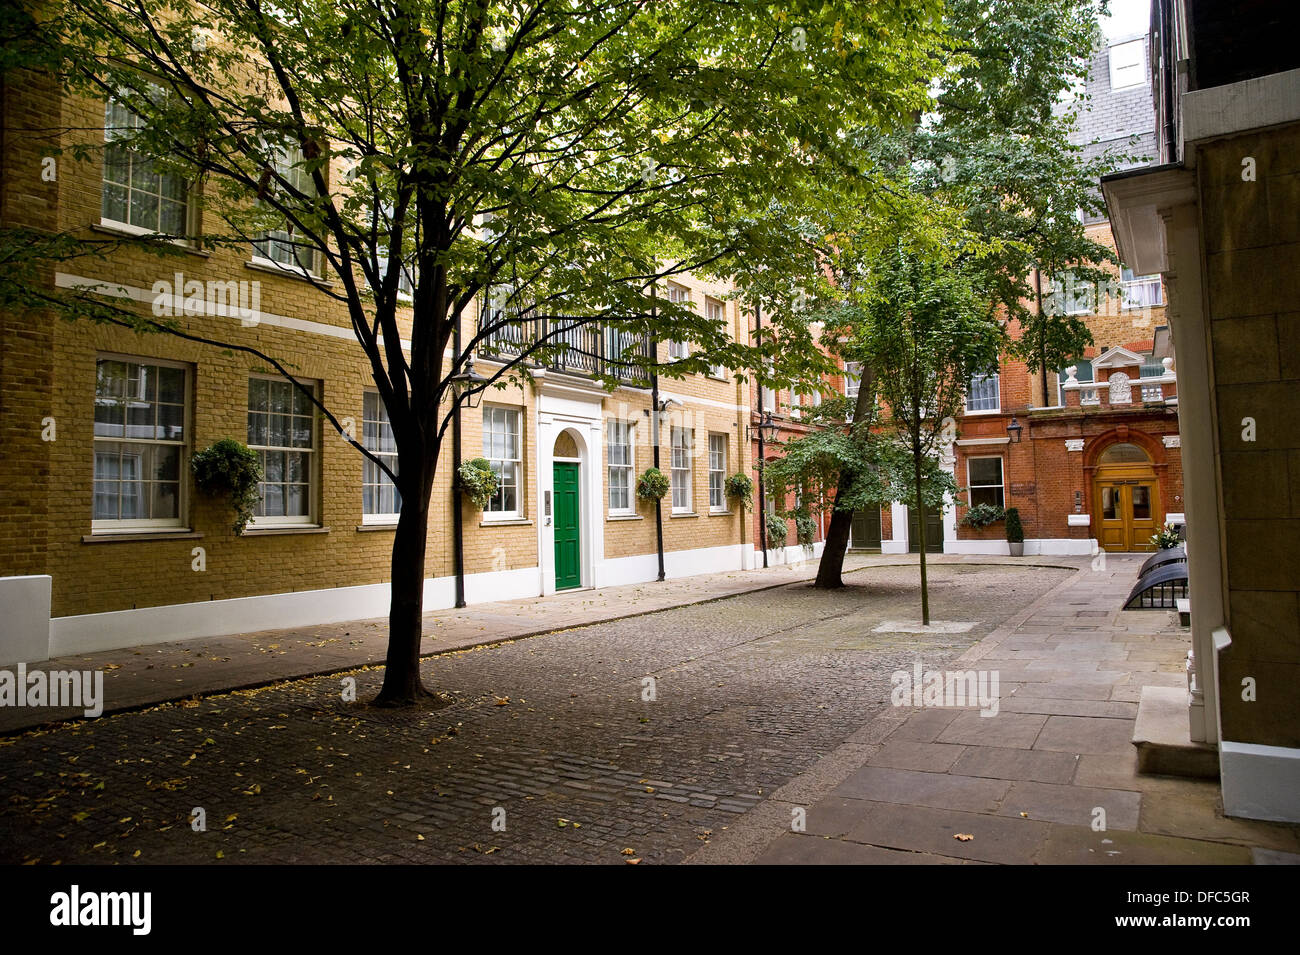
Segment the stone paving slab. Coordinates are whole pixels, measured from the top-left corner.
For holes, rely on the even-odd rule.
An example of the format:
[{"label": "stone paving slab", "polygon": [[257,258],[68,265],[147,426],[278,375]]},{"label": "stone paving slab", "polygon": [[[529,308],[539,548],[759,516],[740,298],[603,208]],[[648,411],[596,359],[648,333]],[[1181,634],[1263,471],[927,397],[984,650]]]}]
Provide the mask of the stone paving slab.
[{"label": "stone paving slab", "polygon": [[[946,856],[953,858],[1008,864],[1025,863],[1033,859],[1049,833],[1049,824],[1020,818],[1011,819],[990,814],[911,806],[882,802],[863,801],[861,822],[846,834],[847,841]],[[971,840],[958,840],[957,835],[970,835]]]},{"label": "stone paving slab", "polygon": [[[1064,785],[1027,781],[1014,782],[1003,800],[998,814],[1017,817],[1023,813],[1031,819],[1075,825],[1092,825],[1095,818],[1103,822],[1107,829],[1137,830],[1142,796],[1131,791],[1098,789],[1074,785]],[[1104,818],[1097,814],[1097,809],[1104,809]]]},{"label": "stone paving slab", "polygon": [[965,752],[950,768],[955,772],[968,776],[980,776],[1010,780],[1026,780],[1049,783],[1069,783],[1073,778],[1077,769],[1079,757],[1072,754],[987,746],[965,747]]},{"label": "stone paving slab", "polygon": [[933,864],[954,865],[981,864],[970,860],[955,859],[921,852],[897,850],[836,840],[820,840],[801,837],[788,832],[775,841],[754,863],[762,865],[929,865]]},{"label": "stone paving slab", "polygon": [[981,812],[994,812],[1010,787],[1009,782],[993,779],[960,776],[950,774],[891,769],[875,766],[866,766],[851,775],[833,791],[834,795],[913,806]]},{"label": "stone paving slab", "polygon": [[[754,852],[755,833],[747,836],[748,856],[729,856],[725,836],[709,849],[709,859],[755,859],[764,863],[935,864],[952,861],[1032,864],[1300,864],[1300,826],[1224,818],[1217,782],[1138,774],[1132,734],[1142,686],[1186,686],[1183,667],[1189,639],[1172,612],[1119,611],[1143,558],[1111,555],[1103,573],[1087,566],[981,640],[952,664],[952,669],[977,668],[999,672],[1001,697],[998,715],[984,718],[970,708],[903,708],[891,717],[891,731],[872,736],[880,744],[857,771],[845,771],[831,793],[807,808],[808,833],[772,830],[768,849]],[[1104,832],[1092,829],[1102,822],[1095,809],[1105,809]]]}]

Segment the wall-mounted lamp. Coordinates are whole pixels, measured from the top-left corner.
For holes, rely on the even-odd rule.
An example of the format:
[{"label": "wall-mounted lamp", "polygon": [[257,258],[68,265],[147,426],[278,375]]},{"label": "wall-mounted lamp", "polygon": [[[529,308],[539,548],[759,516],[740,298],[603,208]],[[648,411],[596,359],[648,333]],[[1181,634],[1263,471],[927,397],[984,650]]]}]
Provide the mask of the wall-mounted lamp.
[{"label": "wall-mounted lamp", "polygon": [[1011,422],[1008,424],[1006,429],[1010,438],[1011,443],[1020,443],[1022,434],[1023,428],[1018,422],[1014,414]]}]

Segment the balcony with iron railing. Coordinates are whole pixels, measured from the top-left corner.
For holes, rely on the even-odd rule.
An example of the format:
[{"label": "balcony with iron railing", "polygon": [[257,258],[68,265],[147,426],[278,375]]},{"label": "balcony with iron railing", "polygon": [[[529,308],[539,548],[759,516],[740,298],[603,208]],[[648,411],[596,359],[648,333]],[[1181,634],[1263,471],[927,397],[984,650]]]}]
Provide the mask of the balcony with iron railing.
[{"label": "balcony with iron railing", "polygon": [[516,358],[539,350],[529,364],[562,373],[591,378],[608,376],[632,387],[650,387],[649,365],[655,358],[650,339],[646,335],[617,328],[590,318],[578,316],[543,316],[523,314],[517,317],[506,317],[499,311],[485,310],[480,317],[478,331],[483,337],[478,346],[478,356],[489,360]]}]

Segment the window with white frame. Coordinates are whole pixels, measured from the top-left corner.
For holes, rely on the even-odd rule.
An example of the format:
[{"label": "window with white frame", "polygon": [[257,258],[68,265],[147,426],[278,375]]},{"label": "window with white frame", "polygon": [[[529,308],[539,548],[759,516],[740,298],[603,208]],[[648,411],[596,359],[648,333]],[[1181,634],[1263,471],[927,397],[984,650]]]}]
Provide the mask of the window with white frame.
[{"label": "window with white frame", "polygon": [[1000,409],[1000,375],[997,371],[990,374],[977,374],[972,376],[968,388],[966,400],[966,412],[977,412],[996,411]]},{"label": "window with white frame", "polygon": [[[363,523],[395,523],[401,507],[401,496],[390,477],[372,460],[363,457]],[[391,425],[387,411],[378,393],[367,391],[363,398],[363,447],[380,459],[396,475],[398,467],[398,455]]]},{"label": "window with white frame", "polygon": [[96,360],[92,532],[181,526],[183,513],[182,463],[186,455],[186,368],[149,359],[136,360],[104,357]]},{"label": "window with white frame", "polygon": [[1082,281],[1071,270],[1050,279],[1047,301],[1049,311],[1053,314],[1077,315],[1094,313],[1095,288],[1093,283]]},{"label": "window with white frame", "polygon": [[1121,282],[1123,306],[1126,309],[1139,309],[1159,306],[1163,304],[1161,276],[1157,274],[1137,276],[1125,266],[1121,272]]},{"label": "window with white frame", "polygon": [[672,510],[676,513],[690,512],[692,508],[692,469],[691,465],[692,443],[691,429],[672,427],[671,432],[671,484]]},{"label": "window with white frame", "polygon": [[967,461],[969,496],[969,506],[973,507],[983,503],[999,508],[1004,506],[1003,461],[1000,457],[971,457]]},{"label": "window with white frame", "polygon": [[1147,80],[1146,67],[1146,44],[1144,39],[1136,39],[1109,47],[1109,68],[1111,89],[1115,90],[1143,85]]},{"label": "window with white frame", "polygon": [[[253,525],[307,524],[312,523],[315,504],[313,488],[316,429],[315,410],[311,400],[289,381],[257,376],[248,379],[248,446],[257,453],[263,472],[263,479],[257,486],[261,499],[255,507]],[[313,388],[312,384],[303,381],[304,387]]]},{"label": "window with white frame", "polygon": [[727,462],[727,434],[710,433],[708,441],[708,482],[710,511],[720,512],[726,510],[725,482]]},{"label": "window with white frame", "polygon": [[861,382],[861,362],[846,362],[843,369],[844,389],[845,397],[856,398],[859,394]]},{"label": "window with white frame", "polygon": [[634,461],[633,454],[633,425],[630,421],[609,420],[608,425],[607,447],[608,465],[608,493],[610,514],[628,514],[634,513],[633,478]]},{"label": "window with white frame", "polygon": [[[690,290],[685,287],[672,282],[667,283],[666,297],[669,302],[677,304],[691,302]],[[669,340],[668,345],[669,360],[677,360],[689,357],[690,351],[689,343],[685,341]]]},{"label": "window with white frame", "polygon": [[115,100],[110,98],[105,109],[105,148],[102,181],[101,217],[103,224],[132,231],[180,237],[187,233],[187,185],[179,175],[160,170],[156,162],[130,147],[130,142],[143,125],[140,117]]},{"label": "window with white frame", "polygon": [[[711,298],[706,298],[705,303],[706,317],[717,325],[725,329],[725,307],[722,302]],[[712,378],[727,379],[727,370],[725,366],[720,364],[712,364],[709,373]]]},{"label": "window with white frame", "polygon": [[[312,274],[316,273],[316,252],[310,241],[299,233],[294,223],[286,221],[281,228],[268,231],[254,245],[257,256],[291,270]],[[317,193],[312,173],[306,167],[301,150],[295,147],[281,149],[274,164],[276,173],[299,192],[309,196]]]},{"label": "window with white frame", "polygon": [[484,405],[483,410],[483,454],[499,477],[498,489],[484,510],[485,517],[500,518],[520,517],[520,476],[522,459],[521,448],[521,413],[520,409]]}]

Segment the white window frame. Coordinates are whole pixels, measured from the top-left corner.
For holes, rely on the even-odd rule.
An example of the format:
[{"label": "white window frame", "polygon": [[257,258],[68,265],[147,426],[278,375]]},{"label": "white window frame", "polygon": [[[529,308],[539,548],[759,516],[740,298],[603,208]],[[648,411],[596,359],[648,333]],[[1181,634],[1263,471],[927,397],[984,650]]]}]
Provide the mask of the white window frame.
[{"label": "white window frame", "polygon": [[856,399],[860,391],[862,372],[862,363],[850,361],[844,363],[843,373],[844,393],[846,397]]},{"label": "white window frame", "polygon": [[[636,504],[635,468],[635,425],[634,421],[609,418],[607,425],[607,446],[606,451],[607,473],[607,488],[606,499],[609,516],[630,516],[635,514]],[[613,503],[614,476],[616,472],[624,476],[627,498],[626,506],[615,507]],[[627,447],[627,462],[623,464],[614,464],[612,450],[616,447]],[[615,429],[622,429],[625,440],[624,445],[615,441]]]},{"label": "white window frame", "polygon": [[[965,398],[965,411],[967,415],[982,414],[995,414],[1001,412],[1000,397],[1000,369],[994,371],[990,374],[974,374],[968,383],[967,392]],[[972,398],[977,384],[985,384],[991,382],[993,386],[993,397],[996,402],[995,407],[972,407]],[[975,399],[979,401],[988,401],[986,397]]]},{"label": "white window frame", "polygon": [[[725,305],[721,300],[705,296],[705,313],[707,318],[721,325],[725,328],[726,324],[726,310]],[[709,371],[709,377],[725,381],[728,377],[728,369],[722,364],[711,364]]]},{"label": "white window frame", "polygon": [[1135,88],[1144,85],[1147,81],[1146,61],[1147,55],[1145,37],[1111,45],[1108,50],[1108,62],[1111,90]]},{"label": "white window frame", "polygon": [[[184,373],[182,439],[178,441],[126,437],[125,429],[121,437],[94,435],[92,451],[92,487],[91,534],[143,533],[167,530],[183,530],[187,528],[189,447],[192,425],[190,394],[193,378],[190,367],[182,362],[112,353],[97,353],[96,358],[96,370],[100,361],[112,361],[143,366],[165,367],[179,369]],[[176,518],[118,519],[94,518],[94,450],[100,443],[180,446],[177,511]],[[92,436],[95,423],[92,416]]]},{"label": "white window frame", "polygon": [[[975,488],[983,490],[994,488],[998,490],[1001,503],[994,506],[1005,507],[1006,489],[1005,461],[1001,455],[969,456],[966,461],[968,497],[968,507],[973,507],[977,503],[973,500]],[[995,460],[999,462],[999,475],[1001,484],[987,484],[975,485],[971,477],[971,463],[978,460]]]},{"label": "white window frame", "polygon": [[[389,477],[368,459],[362,458],[362,525],[385,525],[396,524],[400,516],[401,495]],[[385,429],[391,439],[391,426],[387,412],[379,392],[367,389],[363,394],[362,423],[362,445],[375,456],[381,458],[395,474],[398,469],[398,458],[395,441],[384,442],[383,437]],[[392,488],[396,511],[367,511],[365,504],[365,488],[374,488],[376,499],[383,488]],[[376,415],[371,416],[366,400],[374,398]],[[374,469],[374,481],[367,480],[367,471]],[[372,440],[371,435],[373,430],[378,440]]]},{"label": "white window frame", "polygon": [[[117,101],[111,97],[105,101],[104,146],[104,158],[100,170],[100,226],[131,235],[167,235],[158,230],[143,227],[130,222],[111,218],[103,213],[108,186],[123,186],[123,183],[114,183],[106,178],[107,156],[109,146],[117,137],[110,125],[110,115]],[[188,242],[185,233],[190,232],[192,211],[189,183],[182,182],[182,235],[172,237],[172,241],[182,244]],[[128,171],[125,183],[127,215],[129,220],[132,192],[137,191],[131,183],[132,174]],[[128,152],[132,168],[137,161],[152,163],[151,159],[128,147],[123,147]],[[140,121],[140,117],[123,106],[119,107],[128,114],[133,122]],[[163,195],[161,191],[156,194],[162,204]],[[168,175],[159,171],[158,176]],[[161,205],[159,227],[161,225]]]},{"label": "white window frame", "polygon": [[711,431],[708,435],[708,479],[709,507],[711,513],[725,513],[727,509],[726,492],[725,488],[728,452],[728,434]]},{"label": "white window frame", "polygon": [[[291,234],[285,229],[277,229],[269,231],[253,242],[253,251],[251,259],[253,264],[306,278],[320,279],[320,256],[318,248],[311,248],[307,251],[311,257],[310,266],[304,266],[296,262],[291,264],[282,262],[268,254],[266,248],[273,239],[275,233],[281,233],[291,238]],[[279,158],[276,163],[278,173],[284,178],[289,179],[298,176],[306,176],[310,180],[311,172],[300,167],[306,162],[300,147],[281,148]],[[296,182],[299,191],[306,191],[300,182]],[[290,224],[285,222],[286,227]]]},{"label": "white window frame", "polygon": [[[1073,271],[1067,270],[1058,276],[1052,276],[1050,295],[1057,297],[1064,315],[1074,316],[1095,314],[1097,309],[1096,290],[1094,283],[1080,281]],[[1077,302],[1081,294],[1086,299],[1081,308]],[[1066,307],[1072,303],[1075,307]]]},{"label": "white window frame", "polygon": [[[494,405],[484,403],[483,408],[484,416],[482,432],[483,447],[481,455],[491,463],[509,463],[514,465],[515,483],[515,507],[511,509],[492,510],[495,499],[481,511],[484,522],[521,519],[523,512],[523,493],[524,487],[523,464],[523,409],[517,406]],[[492,449],[489,443],[489,435],[493,432],[488,423],[498,412],[505,413],[507,426],[505,434],[514,438],[514,457],[496,457],[491,454]],[[503,485],[499,485],[497,494],[501,495],[504,504]],[[508,427],[513,418],[513,431]]]},{"label": "white window frame", "polygon": [[[692,464],[693,438],[692,429],[674,426],[671,428],[670,459],[670,479],[671,511],[675,514],[693,513],[693,473]],[[679,489],[685,503],[679,504]]]},{"label": "white window frame", "polygon": [[[692,301],[690,289],[685,286],[669,281],[666,285],[665,298],[671,303],[688,303]],[[691,355],[690,342],[672,339],[668,341],[668,360],[678,360],[687,358]]]},{"label": "white window frame", "polygon": [[[317,516],[320,504],[319,453],[319,418],[315,404],[309,404],[311,424],[311,443],[307,448],[264,444],[254,444],[249,433],[248,447],[258,453],[259,460],[265,471],[265,454],[269,452],[286,453],[286,472],[289,453],[302,453],[306,455],[307,480],[305,484],[308,497],[306,515],[254,515],[249,524],[249,528],[258,529],[281,527],[318,526]],[[263,380],[289,389],[291,396],[298,394],[298,388],[285,378],[271,375],[250,374],[247,381]],[[311,388],[315,396],[319,396],[319,382],[299,379],[300,383]],[[251,396],[246,393],[246,414],[271,414],[251,409],[249,400]],[[292,483],[282,478],[279,483],[285,485]],[[258,502],[258,509],[265,504],[265,499]],[[264,480],[258,486],[272,483]],[[291,412],[290,417],[302,417]]]},{"label": "white window frame", "polygon": [[[1163,287],[1160,274],[1156,273],[1140,276],[1134,275],[1130,269],[1123,267],[1121,271],[1121,308],[1125,310],[1140,310],[1148,308],[1161,307],[1165,304],[1163,297]],[[1130,290],[1155,288],[1155,302],[1137,302],[1130,298]]]}]

